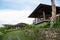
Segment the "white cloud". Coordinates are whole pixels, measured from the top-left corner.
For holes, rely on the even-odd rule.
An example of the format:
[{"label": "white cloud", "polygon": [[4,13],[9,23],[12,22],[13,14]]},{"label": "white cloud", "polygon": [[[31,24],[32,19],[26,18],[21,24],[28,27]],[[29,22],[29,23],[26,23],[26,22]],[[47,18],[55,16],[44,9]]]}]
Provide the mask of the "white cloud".
[{"label": "white cloud", "polygon": [[[14,4],[19,5],[19,4],[23,4],[24,5],[25,4],[25,8],[24,8],[25,10],[19,11],[19,10],[11,10],[9,9],[9,10],[0,10],[0,22],[1,24],[5,24],[6,23],[6,24],[15,24],[19,22],[32,23],[33,19],[27,18],[31,14],[32,10],[31,11],[32,7],[31,6],[33,6],[32,4],[36,5],[36,8],[40,3],[50,4],[49,0],[3,0],[3,2],[14,3]],[[26,5],[25,3],[30,3]],[[31,4],[30,6],[28,5]],[[16,6],[18,8],[18,6]],[[13,6],[14,7],[14,6]],[[20,6],[19,6],[20,7]]]},{"label": "white cloud", "polygon": [[[46,4],[51,4],[51,0],[4,0],[2,1],[9,2],[15,3],[19,4],[28,2],[29,3],[36,4],[37,5],[41,3]],[[60,0],[55,0],[56,4],[59,2],[56,2]]]},{"label": "white cloud", "polygon": [[52,3],[51,2],[51,0],[2,0],[6,2],[18,3],[23,3],[28,2],[34,4],[32,3],[37,4],[43,3],[48,4]]},{"label": "white cloud", "polygon": [[[36,8],[41,3],[43,3],[43,4],[51,4],[51,2],[50,2],[51,0],[3,0],[4,2],[3,2],[4,4],[3,5],[5,5],[5,6],[3,6],[3,8],[8,8],[9,9],[10,8],[11,9],[12,8],[12,9],[16,9],[16,10],[24,10],[25,9],[25,10],[32,10]],[[5,5],[5,3],[8,5]],[[4,3],[4,2],[6,2]]]},{"label": "white cloud", "polygon": [[[32,18],[27,18],[31,13],[34,10],[34,8],[36,8],[40,3],[43,3],[43,4],[51,4],[51,0],[2,0],[3,3],[5,2],[6,3],[7,2],[9,6],[8,7],[10,7],[11,6],[13,8],[15,7],[16,9],[19,9],[21,4],[23,10],[20,11],[19,10],[10,10],[10,9],[9,10],[0,10],[0,24],[16,24],[16,23],[20,23],[20,22],[29,23],[29,24],[32,23],[32,21],[35,19],[32,19]],[[12,3],[10,6],[9,3]],[[35,6],[33,7],[33,5]],[[13,4],[13,5],[12,4]],[[12,5],[12,6],[11,5]],[[15,6],[14,6],[15,5]],[[24,7],[23,7],[24,6]],[[32,8],[33,7],[33,8]]]},{"label": "white cloud", "polygon": [[21,11],[15,10],[0,10],[0,24],[14,24],[22,22],[31,24],[33,20],[32,18],[28,18],[28,17],[31,13],[32,12],[27,10],[25,11],[26,10]]}]

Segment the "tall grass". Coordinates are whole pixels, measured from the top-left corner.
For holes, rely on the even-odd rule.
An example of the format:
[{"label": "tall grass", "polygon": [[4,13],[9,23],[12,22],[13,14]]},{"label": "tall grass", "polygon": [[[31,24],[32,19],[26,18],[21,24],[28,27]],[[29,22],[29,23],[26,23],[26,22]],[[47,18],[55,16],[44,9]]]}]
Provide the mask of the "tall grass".
[{"label": "tall grass", "polygon": [[[2,30],[2,32],[0,32],[0,40],[2,39],[2,36],[4,36],[2,35],[2,32],[4,33],[8,33],[14,31],[13,34],[15,35],[14,33],[15,33],[15,31],[16,31],[19,35],[20,36],[21,40],[38,40],[39,37],[39,31],[41,28],[44,29],[44,28],[50,28],[50,22],[47,22],[47,23],[45,22],[41,24],[38,25],[33,25],[32,23],[31,25],[27,25],[23,29],[20,29],[20,30],[15,30],[15,31],[14,30],[10,30],[10,29],[6,30],[6,28],[5,29],[3,28],[3,29],[1,29]],[[60,19],[57,18],[56,23],[52,28],[60,28]],[[6,31],[5,30],[6,30]]]},{"label": "tall grass", "polygon": [[0,33],[0,40],[2,40],[2,39],[4,35],[1,31]]},{"label": "tall grass", "polygon": [[53,28],[60,28],[60,18],[57,18],[56,23],[57,24],[54,24]]}]

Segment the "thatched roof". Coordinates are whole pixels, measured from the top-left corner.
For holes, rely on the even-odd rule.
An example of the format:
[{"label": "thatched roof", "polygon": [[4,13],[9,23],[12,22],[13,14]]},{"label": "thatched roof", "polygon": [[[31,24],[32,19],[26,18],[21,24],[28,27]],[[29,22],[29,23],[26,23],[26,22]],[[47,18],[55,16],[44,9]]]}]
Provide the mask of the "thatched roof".
[{"label": "thatched roof", "polygon": [[[52,6],[51,5],[41,4],[39,5],[38,6],[38,7],[33,11],[29,17],[30,18],[43,18],[43,10],[45,12],[46,18],[49,17],[53,16],[52,15]],[[60,12],[60,7],[56,6],[56,11],[58,15]]]}]

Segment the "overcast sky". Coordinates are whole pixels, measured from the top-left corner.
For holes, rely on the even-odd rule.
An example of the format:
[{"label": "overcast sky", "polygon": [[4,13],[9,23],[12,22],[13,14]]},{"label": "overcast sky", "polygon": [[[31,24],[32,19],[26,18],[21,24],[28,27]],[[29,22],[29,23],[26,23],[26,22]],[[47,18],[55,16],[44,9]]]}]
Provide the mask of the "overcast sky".
[{"label": "overcast sky", "polygon": [[[51,0],[0,0],[0,26],[3,24],[16,24],[21,22],[26,23],[27,23],[31,24],[34,19],[32,18],[28,18],[28,17],[32,12],[40,3],[47,4],[51,4]],[[55,1],[57,6],[60,6],[59,1],[60,3],[60,0],[57,0]]]}]

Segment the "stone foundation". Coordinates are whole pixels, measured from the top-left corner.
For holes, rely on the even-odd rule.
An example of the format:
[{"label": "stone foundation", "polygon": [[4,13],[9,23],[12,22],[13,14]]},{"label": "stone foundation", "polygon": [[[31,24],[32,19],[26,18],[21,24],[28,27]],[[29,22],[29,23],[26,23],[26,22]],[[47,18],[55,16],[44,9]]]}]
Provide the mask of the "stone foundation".
[{"label": "stone foundation", "polygon": [[60,40],[60,29],[40,29],[39,31],[38,40]]}]

